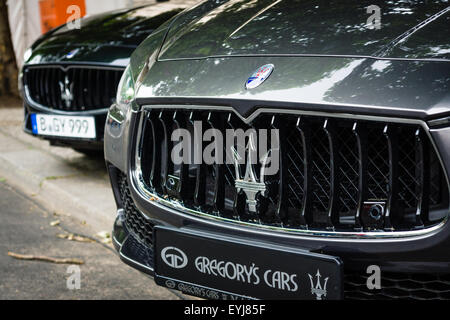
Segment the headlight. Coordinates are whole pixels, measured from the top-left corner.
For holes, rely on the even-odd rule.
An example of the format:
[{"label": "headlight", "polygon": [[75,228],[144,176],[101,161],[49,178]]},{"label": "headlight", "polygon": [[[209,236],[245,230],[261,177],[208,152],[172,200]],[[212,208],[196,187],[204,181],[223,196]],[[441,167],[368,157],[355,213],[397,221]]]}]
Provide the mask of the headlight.
[{"label": "headlight", "polygon": [[28,48],[25,52],[23,57],[24,61],[22,62],[26,63],[31,56],[32,54],[32,49],[30,48]]},{"label": "headlight", "polygon": [[24,72],[20,71],[18,77],[18,90],[19,94],[23,99],[23,73]]},{"label": "headlight", "polygon": [[[113,136],[117,136],[120,131],[121,126],[120,126],[123,122],[133,99],[135,95],[135,84],[132,75],[130,65],[125,70],[122,76],[117,89],[116,103],[109,108],[107,124],[107,128],[109,128],[110,132]],[[111,132],[116,131],[118,132]]]},{"label": "headlight", "polygon": [[116,101],[119,106],[125,106],[129,104],[134,98],[135,94],[134,81],[132,75],[130,66],[128,66],[125,70],[119,83],[117,94]]}]

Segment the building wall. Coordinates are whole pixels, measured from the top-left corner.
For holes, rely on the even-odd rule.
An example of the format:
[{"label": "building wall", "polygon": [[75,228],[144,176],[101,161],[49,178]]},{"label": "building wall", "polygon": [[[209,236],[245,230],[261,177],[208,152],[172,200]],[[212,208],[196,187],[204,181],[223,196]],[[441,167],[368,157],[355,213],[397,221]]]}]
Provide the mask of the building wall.
[{"label": "building wall", "polygon": [[9,19],[13,44],[16,55],[16,59],[19,67],[23,64],[23,55],[27,48],[39,37],[41,28],[40,23],[39,5],[37,0],[7,0]]}]

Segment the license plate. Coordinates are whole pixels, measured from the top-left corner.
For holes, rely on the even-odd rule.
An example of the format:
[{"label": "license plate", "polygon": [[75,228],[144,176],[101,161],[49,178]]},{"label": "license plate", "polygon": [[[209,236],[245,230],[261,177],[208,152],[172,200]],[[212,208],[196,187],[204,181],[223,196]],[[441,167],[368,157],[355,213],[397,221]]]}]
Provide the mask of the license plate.
[{"label": "license plate", "polygon": [[272,246],[241,242],[230,239],[189,231],[179,231],[164,227],[155,227],[154,234],[154,260],[155,282],[159,285],[180,291],[192,295],[210,299],[277,299],[330,300],[343,299],[343,287],[342,283],[343,265],[339,258],[292,248],[281,248]]},{"label": "license plate", "polygon": [[81,138],[94,139],[96,136],[95,122],[94,117],[74,116],[49,115],[45,114],[31,114],[32,128],[32,132],[39,135],[52,136],[68,137]]}]

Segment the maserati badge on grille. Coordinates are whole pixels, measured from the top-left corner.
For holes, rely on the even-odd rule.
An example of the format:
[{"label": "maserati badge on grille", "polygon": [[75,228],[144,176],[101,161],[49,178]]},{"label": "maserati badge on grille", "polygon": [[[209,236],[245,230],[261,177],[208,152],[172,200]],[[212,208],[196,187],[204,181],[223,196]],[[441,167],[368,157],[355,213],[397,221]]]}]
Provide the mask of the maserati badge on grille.
[{"label": "maserati badge on grille", "polygon": [[274,69],[274,65],[272,64],[266,64],[257,69],[247,80],[246,85],[245,84],[246,89],[252,89],[257,87],[263,83],[271,74]]},{"label": "maserati badge on grille", "polygon": [[61,99],[64,101],[67,108],[70,108],[71,104],[73,100],[73,83],[70,83],[68,75],[66,75],[63,84],[60,80],[59,84],[61,93]]},{"label": "maserati badge on grille", "polygon": [[256,175],[253,167],[254,161],[253,157],[255,156],[256,152],[256,146],[253,135],[250,135],[246,149],[247,156],[246,163],[246,170],[243,178],[242,176],[239,163],[241,158],[236,150],[232,147],[232,154],[234,162],[235,168],[236,177],[235,182],[235,186],[238,192],[243,191],[247,197],[246,201],[250,212],[256,213],[256,206],[257,202],[256,197],[260,192],[263,193],[266,191],[266,186],[264,182],[264,173],[265,167],[261,166],[259,181]]}]

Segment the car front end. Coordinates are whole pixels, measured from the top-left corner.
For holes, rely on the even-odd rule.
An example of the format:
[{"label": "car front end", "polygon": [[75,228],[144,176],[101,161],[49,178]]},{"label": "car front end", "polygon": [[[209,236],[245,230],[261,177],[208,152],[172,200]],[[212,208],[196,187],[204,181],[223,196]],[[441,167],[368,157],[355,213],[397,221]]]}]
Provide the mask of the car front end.
[{"label": "car front end", "polygon": [[144,38],[166,21],[182,10],[183,6],[159,5],[152,5],[100,14],[80,19],[78,29],[69,23],[57,28],[40,37],[25,53],[25,62],[20,75],[19,86],[24,102],[24,132],[48,140],[52,145],[67,146],[83,152],[88,152],[103,149],[104,125],[108,109],[115,100],[117,87],[131,54]]},{"label": "car front end", "polygon": [[[368,2],[329,5],[320,1],[314,5],[307,3],[260,2],[206,1],[187,11],[146,39],[133,55],[130,64],[122,78],[116,102],[109,110],[105,130],[105,157],[118,209],[112,240],[123,262],[149,275],[160,285],[205,298],[220,299],[242,298],[283,299],[450,299],[450,227],[449,223],[450,121],[449,79],[450,65],[447,40],[434,31],[449,27],[450,9],[444,1],[427,8],[414,4],[378,3],[384,25],[380,30],[364,28]],[[252,142],[251,133],[240,143],[244,154],[240,159],[235,151],[239,146],[235,134],[229,146],[218,138],[253,129],[258,140],[269,132],[269,154],[279,153],[278,171],[269,175],[264,170],[268,153],[263,153],[256,163],[250,161],[252,150],[257,154],[264,146]],[[181,163],[172,161],[178,150],[174,132],[182,132],[192,148]],[[342,10],[338,31],[332,19],[337,9]],[[214,162],[196,161],[212,150]]]}]

